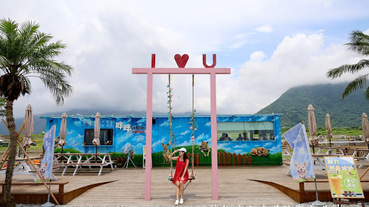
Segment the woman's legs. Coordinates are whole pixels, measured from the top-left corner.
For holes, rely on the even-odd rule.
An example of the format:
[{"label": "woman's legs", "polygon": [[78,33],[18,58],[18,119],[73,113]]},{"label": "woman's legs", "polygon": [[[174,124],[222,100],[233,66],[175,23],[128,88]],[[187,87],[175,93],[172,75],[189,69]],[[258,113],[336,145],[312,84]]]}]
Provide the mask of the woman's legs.
[{"label": "woman's legs", "polygon": [[176,181],[176,200],[179,200],[180,186],[180,182],[178,181]]},{"label": "woman's legs", "polygon": [[184,189],[184,184],[182,181],[179,183],[180,189],[181,199],[183,199]]}]

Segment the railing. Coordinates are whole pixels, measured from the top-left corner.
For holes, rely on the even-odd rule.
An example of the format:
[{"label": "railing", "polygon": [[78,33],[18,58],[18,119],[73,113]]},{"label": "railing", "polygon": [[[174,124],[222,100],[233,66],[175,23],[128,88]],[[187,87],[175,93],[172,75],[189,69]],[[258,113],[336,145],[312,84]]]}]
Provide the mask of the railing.
[{"label": "railing", "polygon": [[241,154],[230,153],[219,151],[218,154],[218,165],[221,166],[251,166],[253,160],[251,156],[246,156],[246,154],[241,155]]}]

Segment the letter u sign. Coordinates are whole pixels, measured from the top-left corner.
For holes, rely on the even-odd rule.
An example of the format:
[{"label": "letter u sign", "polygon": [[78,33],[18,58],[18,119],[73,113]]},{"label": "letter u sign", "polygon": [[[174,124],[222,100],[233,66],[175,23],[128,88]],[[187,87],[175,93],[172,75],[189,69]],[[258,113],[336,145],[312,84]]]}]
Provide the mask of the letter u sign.
[{"label": "letter u sign", "polygon": [[216,65],[216,54],[213,54],[213,64],[209,66],[208,64],[207,66],[206,59],[206,54],[203,54],[203,64],[205,68],[214,68]]}]

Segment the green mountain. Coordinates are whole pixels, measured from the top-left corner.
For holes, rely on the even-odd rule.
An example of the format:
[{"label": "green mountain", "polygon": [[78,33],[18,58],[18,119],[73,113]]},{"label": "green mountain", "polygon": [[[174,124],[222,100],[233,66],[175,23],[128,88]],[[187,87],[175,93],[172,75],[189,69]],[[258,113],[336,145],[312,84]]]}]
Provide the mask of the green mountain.
[{"label": "green mountain", "polygon": [[[308,117],[307,107],[311,103],[315,109],[315,114],[318,127],[325,127],[325,117],[328,112],[331,118],[332,127],[336,128],[343,127],[361,127],[361,118],[363,111],[369,115],[369,101],[364,98],[364,90],[358,90],[349,96],[344,100],[341,99],[341,94],[347,83],[342,83],[340,84],[330,84],[306,86],[295,87],[288,90],[272,103],[258,112],[260,114],[270,114],[272,113],[283,114],[281,118],[281,123],[282,127],[291,127],[302,121],[307,123]],[[145,116],[145,111],[106,111],[99,109],[92,110],[80,109],[67,111],[67,115],[74,114],[82,114],[94,116],[98,110],[103,115],[121,115],[119,114],[126,115]],[[37,134],[45,131],[46,125],[46,120],[38,117],[41,115],[34,115],[35,128],[33,132]],[[0,124],[0,134],[8,134],[7,130],[3,124]],[[23,118],[14,119],[18,128],[23,123]],[[154,115],[164,115],[159,113],[154,113]],[[62,112],[57,112],[53,114],[62,114]]]},{"label": "green mountain", "polygon": [[348,83],[341,83],[339,84],[328,84],[305,86],[295,87],[288,90],[272,103],[258,112],[258,113],[263,114],[278,113],[283,114],[281,118],[281,127],[291,127],[302,121],[307,123],[308,119],[308,113],[307,109],[309,104],[312,104],[314,108],[318,127],[325,127],[325,117],[328,112],[331,118],[332,127],[361,127],[361,117],[363,112],[369,114],[369,100],[365,99],[365,89],[359,89],[347,97],[343,101],[341,98],[342,92]]}]

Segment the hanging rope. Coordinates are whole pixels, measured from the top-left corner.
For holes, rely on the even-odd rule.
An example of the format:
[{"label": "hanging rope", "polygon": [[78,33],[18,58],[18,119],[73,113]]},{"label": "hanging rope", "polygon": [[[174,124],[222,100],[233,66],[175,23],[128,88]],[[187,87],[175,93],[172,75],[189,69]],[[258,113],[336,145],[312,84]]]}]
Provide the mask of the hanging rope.
[{"label": "hanging rope", "polygon": [[[171,155],[173,152],[173,138],[174,134],[172,128],[172,104],[171,106],[172,101],[172,97],[171,90],[172,92],[171,85],[171,77],[169,73],[168,78],[168,93],[167,91],[168,97],[168,101],[169,115],[169,119],[170,137],[170,146],[171,144],[170,150]],[[171,158],[170,160],[170,178],[169,176],[168,180],[172,180],[173,176],[173,162]]]},{"label": "hanging rope", "polygon": [[[196,111],[194,107],[194,74],[192,74],[192,111],[191,120],[190,124],[192,124],[191,128],[192,132],[191,134],[192,148],[191,164],[192,164],[191,172],[191,176],[189,177],[189,181],[184,188],[185,190],[187,187],[191,182],[191,181],[195,179],[194,168],[194,152],[195,134],[195,130],[197,130],[197,124],[195,120],[195,115]],[[172,100],[172,98],[171,77],[169,73],[168,78],[168,93],[167,91],[168,97],[169,118],[170,138],[170,146],[171,144],[170,152],[173,153],[173,140],[175,136],[174,135],[172,127],[172,119],[173,121],[172,112],[172,104],[171,106]],[[171,158],[170,163],[170,174],[168,180],[172,181],[173,177],[173,162]]]},{"label": "hanging rope", "polygon": [[194,168],[194,152],[195,134],[195,130],[197,130],[197,124],[195,120],[195,113],[196,111],[194,107],[194,74],[192,74],[192,109],[191,122],[189,122],[193,125],[190,127],[192,130],[192,134],[191,138],[192,142],[192,148],[191,165],[192,163],[191,173],[189,177],[189,180],[185,186],[184,189],[185,190],[191,182],[191,181],[195,179]]}]

